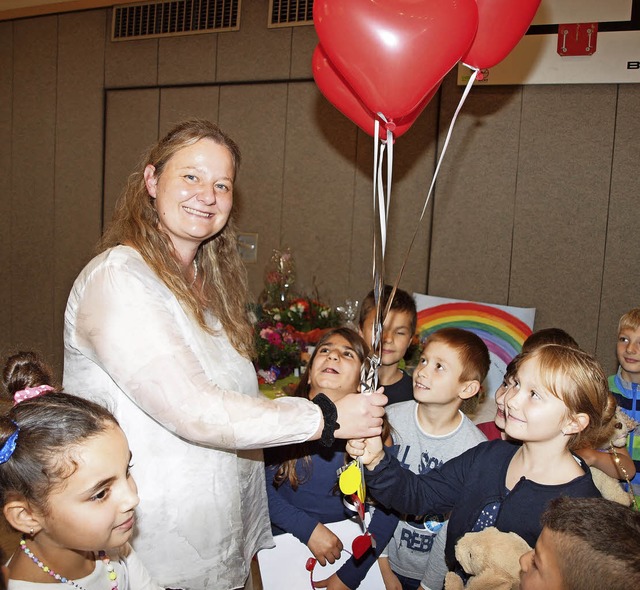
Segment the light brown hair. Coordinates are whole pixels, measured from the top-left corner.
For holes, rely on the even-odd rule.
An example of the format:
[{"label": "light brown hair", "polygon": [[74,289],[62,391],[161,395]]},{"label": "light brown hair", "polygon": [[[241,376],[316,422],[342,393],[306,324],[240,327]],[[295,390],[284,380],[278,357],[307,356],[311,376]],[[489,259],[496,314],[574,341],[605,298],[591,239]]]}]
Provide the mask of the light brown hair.
[{"label": "light brown hair", "polygon": [[609,392],[607,378],[597,360],[589,354],[579,349],[555,344],[547,344],[523,355],[520,360],[520,365],[530,358],[538,359],[541,385],[565,403],[569,417],[584,413],[589,419],[589,424],[580,432],[569,436],[568,449],[575,450],[585,447],[599,448],[608,440],[611,430],[611,422],[615,414],[616,402]]},{"label": "light brown hair", "polygon": [[235,178],[241,159],[239,146],[213,123],[200,119],[190,119],[175,126],[145,154],[136,171],[129,177],[127,185],[117,204],[112,221],[106,230],[99,245],[99,252],[120,244],[127,244],[136,249],[151,268],[176,297],[186,311],[190,313],[204,330],[211,332],[205,321],[205,311],[209,311],[219,319],[234,348],[248,358],[254,357],[254,334],[247,308],[250,299],[246,271],[239,254],[235,226],[232,217],[219,233],[201,244],[196,257],[203,278],[202,289],[194,289],[182,273],[170,238],[160,227],[154,200],[150,196],[145,185],[144,172],[147,165],[154,166],[156,179],[161,176],[168,162],[178,151],[203,139],[208,139],[228,149],[232,158]]}]

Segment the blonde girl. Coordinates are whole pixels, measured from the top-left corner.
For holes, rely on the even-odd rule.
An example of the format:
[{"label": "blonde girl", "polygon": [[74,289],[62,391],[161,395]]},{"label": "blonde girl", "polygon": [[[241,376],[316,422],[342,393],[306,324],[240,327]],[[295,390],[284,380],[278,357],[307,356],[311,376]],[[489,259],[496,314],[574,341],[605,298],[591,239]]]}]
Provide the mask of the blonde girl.
[{"label": "blonde girl", "polygon": [[596,360],[585,352],[564,346],[551,344],[522,355],[505,396],[506,433],[510,438],[522,441],[521,445],[501,439],[483,443],[424,475],[417,475],[401,468],[398,461],[385,452],[379,438],[350,440],[346,450],[353,456],[361,456],[365,464],[368,489],[375,499],[383,505],[405,513],[451,512],[446,548],[446,560],[450,570],[460,570],[454,552],[456,541],[466,533],[494,526],[505,532],[514,531],[533,547],[541,531],[540,518],[549,501],[557,496],[596,497],[601,496],[592,480],[589,468],[573,451],[582,447],[600,445],[609,432],[609,425],[615,410],[615,403],[608,391],[606,377]]}]

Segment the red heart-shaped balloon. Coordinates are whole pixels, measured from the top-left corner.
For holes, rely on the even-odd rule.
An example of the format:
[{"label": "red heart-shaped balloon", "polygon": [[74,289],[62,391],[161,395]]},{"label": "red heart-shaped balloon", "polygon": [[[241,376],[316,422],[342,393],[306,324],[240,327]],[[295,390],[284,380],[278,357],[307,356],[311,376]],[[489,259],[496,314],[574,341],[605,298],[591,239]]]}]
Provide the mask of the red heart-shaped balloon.
[{"label": "red heart-shaped balloon", "polygon": [[[380,139],[386,139],[385,123],[364,105],[330,62],[321,45],[318,45],[313,53],[312,62],[313,75],[319,89],[326,98],[341,112],[365,132],[372,136],[375,136],[375,121],[378,120],[380,124]],[[439,82],[427,95],[416,109],[411,113],[394,121],[389,127],[396,139],[408,130],[439,89]]]},{"label": "red heart-shaped balloon", "polygon": [[493,67],[505,58],[519,42],[526,32],[531,23],[540,4],[541,0],[477,0],[479,18],[477,34],[467,54],[461,60],[466,64],[480,69]]},{"label": "red heart-shaped balloon", "polygon": [[467,52],[474,38],[478,24],[478,8],[475,0],[315,0],[313,10],[315,28],[327,57],[355,94],[370,111],[383,114],[387,120],[401,118],[415,111],[429,92]]}]

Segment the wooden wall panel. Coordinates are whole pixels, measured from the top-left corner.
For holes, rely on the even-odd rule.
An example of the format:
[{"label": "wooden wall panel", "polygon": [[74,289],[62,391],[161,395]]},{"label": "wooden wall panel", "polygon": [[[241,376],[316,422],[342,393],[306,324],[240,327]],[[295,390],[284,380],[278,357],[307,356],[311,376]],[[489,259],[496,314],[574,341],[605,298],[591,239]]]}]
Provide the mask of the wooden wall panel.
[{"label": "wooden wall panel", "polygon": [[107,10],[105,61],[105,88],[147,87],[157,85],[159,81],[159,38],[118,41],[111,41],[111,28],[112,10]]},{"label": "wooden wall panel", "polygon": [[290,77],[293,79],[311,79],[313,74],[311,63],[313,52],[318,43],[318,39],[314,26],[301,26],[292,28],[291,65]]},{"label": "wooden wall panel", "polygon": [[298,265],[298,289],[310,293],[315,286],[323,299],[337,302],[351,295],[349,285],[349,263],[354,211],[354,167],[357,129],[325,100],[319,101],[319,92],[314,83],[291,83],[289,90],[286,129],[281,241],[283,246],[292,246]]},{"label": "wooden wall panel", "polygon": [[104,94],[103,90],[105,11],[92,11],[87,14],[69,13],[58,17],[58,31],[57,102],[55,136],[55,204],[53,220],[55,231],[55,262],[54,332],[56,341],[54,347],[56,365],[62,367],[61,335],[63,331],[64,311],[69,292],[77,274],[90,258],[101,233],[102,207],[103,133]]},{"label": "wooden wall panel", "polygon": [[242,2],[242,9],[240,31],[219,33],[217,57],[217,81],[221,82],[255,80],[267,80],[288,79],[290,70],[291,36],[291,28],[267,29],[268,2]]},{"label": "wooden wall panel", "polygon": [[12,314],[13,318],[12,341],[15,346],[38,350],[49,357],[53,349],[54,337],[55,233],[52,221],[55,212],[54,199],[54,162],[56,99],[57,20],[56,16],[49,16],[14,22],[14,48],[12,147],[11,176],[12,180],[11,201],[11,266],[8,277],[12,285]]},{"label": "wooden wall panel", "polygon": [[242,155],[242,161],[234,192],[236,221],[239,231],[258,234],[257,263],[247,265],[250,287],[255,297],[259,296],[264,284],[264,270],[275,248],[279,248],[281,244],[283,205],[283,182],[285,155],[285,134],[287,122],[287,103],[288,97],[287,84],[262,84],[250,86],[223,86],[220,91],[220,127],[239,144]]},{"label": "wooden wall panel", "polygon": [[110,221],[116,201],[126,184],[127,178],[135,169],[146,149],[158,139],[159,127],[159,90],[155,89],[128,91],[113,91],[107,93],[106,110],[104,192],[103,217],[105,226]]},{"label": "wooden wall panel", "polygon": [[[435,295],[508,305],[513,222],[518,160],[518,147],[520,132],[521,89],[512,87],[493,87],[473,87],[453,127],[451,139],[438,176],[434,198],[433,236],[429,272],[429,293]],[[449,74],[442,87],[439,134],[439,156],[464,88],[456,84],[455,76]]]},{"label": "wooden wall panel", "polygon": [[615,354],[618,320],[622,314],[635,307],[640,307],[640,273],[638,236],[640,225],[640,120],[637,115],[640,110],[640,84],[619,85],[617,101],[614,144],[611,177],[611,189],[606,230],[606,249],[597,345],[597,356],[611,374],[617,369]]},{"label": "wooden wall panel", "polygon": [[512,304],[537,307],[536,327],[558,326],[565,329],[587,350],[594,351],[600,302],[615,116],[615,85],[576,85],[567,87],[545,86],[524,88],[522,124],[519,157],[511,283],[509,300]]},{"label": "wooden wall panel", "polygon": [[217,33],[161,38],[159,39],[158,80],[159,85],[168,84],[193,84],[212,83],[216,80]]},{"label": "wooden wall panel", "polygon": [[196,86],[194,87],[179,87],[162,89],[160,95],[160,114],[159,137],[163,136],[172,127],[177,123],[186,119],[197,117],[216,122],[218,118],[219,88],[215,86]]},{"label": "wooden wall panel", "polygon": [[12,159],[13,57],[13,23],[3,21],[0,25],[0,278],[0,343],[0,353],[4,355],[13,340],[12,333],[12,294],[11,267],[12,263],[11,254],[12,231],[11,224],[12,212],[11,207]]}]

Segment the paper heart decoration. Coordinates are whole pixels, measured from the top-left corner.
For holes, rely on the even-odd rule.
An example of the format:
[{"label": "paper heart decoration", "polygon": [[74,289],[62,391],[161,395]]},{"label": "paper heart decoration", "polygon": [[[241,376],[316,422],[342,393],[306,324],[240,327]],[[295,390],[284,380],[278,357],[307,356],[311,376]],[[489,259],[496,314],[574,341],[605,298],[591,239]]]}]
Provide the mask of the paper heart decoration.
[{"label": "paper heart decoration", "polygon": [[478,8],[475,0],[315,0],[313,10],[315,27],[326,56],[354,93],[371,112],[383,114],[387,120],[394,120],[408,115],[416,110],[426,96],[470,48],[478,26]]},{"label": "paper heart decoration", "polygon": [[369,533],[368,533],[355,537],[352,543],[352,554],[355,559],[360,559],[372,546],[372,537]]}]

